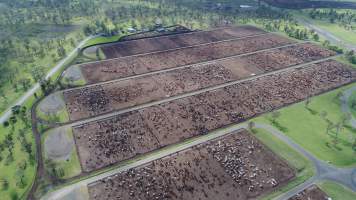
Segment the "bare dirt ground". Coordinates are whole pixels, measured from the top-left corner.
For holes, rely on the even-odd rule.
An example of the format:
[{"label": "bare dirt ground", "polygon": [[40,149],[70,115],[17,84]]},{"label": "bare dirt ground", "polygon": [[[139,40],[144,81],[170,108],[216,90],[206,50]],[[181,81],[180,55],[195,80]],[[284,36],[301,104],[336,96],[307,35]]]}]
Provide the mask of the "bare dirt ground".
[{"label": "bare dirt ground", "polygon": [[309,97],[332,89],[356,80],[356,73],[339,62],[330,60],[300,68],[277,73],[258,78],[254,80],[245,81],[234,85],[176,100],[166,103],[141,109],[135,112],[123,114],[97,122],[92,122],[73,128],[74,136],[84,171],[92,171],[132,157],[138,154],[145,153],[153,149],[176,143],[192,137],[207,133],[211,130],[235,123],[239,123],[257,115],[300,101]]},{"label": "bare dirt ground", "polygon": [[246,131],[241,131],[198,146],[148,164],[113,176],[89,185],[89,195],[91,200],[114,199],[131,200],[136,199],[146,200],[157,199],[198,199],[202,200],[231,199],[242,200],[254,198],[270,192],[283,185],[295,176],[295,172],[284,162],[275,155],[250,134]]},{"label": "bare dirt ground", "polygon": [[320,59],[334,55],[334,53],[312,44],[307,43],[288,47],[281,48],[240,57],[232,58],[208,64],[194,66],[128,80],[113,82],[96,86],[91,86],[63,92],[69,115],[71,120],[77,120],[109,112],[120,109],[126,108],[176,95],[201,89],[237,80],[264,73],[281,69],[295,65]]},{"label": "bare dirt ground", "polygon": [[207,31],[201,31],[184,34],[179,34],[160,37],[155,37],[151,38],[120,42],[115,44],[106,45],[101,48],[105,54],[106,58],[113,58],[145,53],[183,47],[225,40],[241,37],[259,34],[266,32],[255,27],[249,26],[241,26],[239,27],[235,27],[223,28],[215,30]]},{"label": "bare dirt ground", "polygon": [[74,147],[74,143],[73,139],[68,136],[67,132],[65,127],[62,127],[51,130],[51,132],[47,137],[44,142],[44,148],[46,157],[48,158],[56,161],[61,160],[66,160],[70,158],[71,154],[72,151]]},{"label": "bare dirt ground", "polygon": [[[76,131],[82,134],[75,134],[76,145],[79,147],[78,150],[79,157],[84,171],[89,171],[109,165],[117,162],[117,160],[123,160],[135,156],[135,155],[151,151],[159,148],[159,144],[157,140],[148,129],[146,124],[144,124],[140,115],[138,112],[132,112],[121,115],[117,118],[91,124],[80,127],[76,127]],[[120,124],[114,123],[118,121],[122,122]],[[91,131],[86,134],[87,130]]]},{"label": "bare dirt ground", "polygon": [[314,185],[308,188],[296,195],[291,198],[288,199],[290,200],[328,200],[329,197],[327,196],[328,195],[316,186]]},{"label": "bare dirt ground", "polygon": [[48,96],[40,102],[39,107],[40,111],[45,114],[49,116],[51,115],[55,115],[62,110],[65,109],[65,103],[62,97],[60,92],[56,92]]},{"label": "bare dirt ground", "polygon": [[87,83],[94,83],[116,79],[166,69],[213,60],[217,59],[256,51],[296,43],[296,42],[280,36],[272,34],[268,34],[266,35],[253,37],[246,39],[235,39],[237,40],[209,44],[187,48],[167,51],[135,56],[126,57],[118,59],[90,63],[79,65]]},{"label": "bare dirt ground", "polygon": [[64,74],[63,78],[68,80],[68,82],[73,82],[78,81],[84,79],[84,78],[79,67],[76,65],[69,67],[64,73]]}]

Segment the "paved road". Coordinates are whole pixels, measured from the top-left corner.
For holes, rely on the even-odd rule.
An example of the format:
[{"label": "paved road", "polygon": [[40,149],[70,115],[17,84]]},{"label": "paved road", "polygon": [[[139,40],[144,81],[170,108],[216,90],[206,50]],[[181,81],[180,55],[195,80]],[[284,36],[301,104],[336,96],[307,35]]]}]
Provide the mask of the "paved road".
[{"label": "paved road", "polygon": [[229,86],[239,83],[269,75],[288,71],[292,69],[294,69],[306,66],[311,64],[320,62],[335,58],[341,55],[337,55],[335,56],[334,56],[318,60],[302,64],[296,65],[295,66],[267,73],[249,77],[244,79],[230,82],[202,89],[197,91],[189,92],[182,94],[170,97],[160,100],[135,106],[117,111],[112,112],[105,114],[98,115],[94,117],[91,117],[75,121],[64,123],[58,123],[57,126],[65,126],[63,125],[77,126],[94,121],[102,120],[108,118],[124,113],[130,112],[133,111],[152,106],[164,103],[183,98],[203,93],[208,91],[212,91],[218,89]]},{"label": "paved road", "polygon": [[[36,83],[33,87],[24,94],[9,108],[3,113],[1,113],[0,122],[1,124],[8,119],[11,115],[11,107],[15,106],[16,105],[21,105],[39,89],[40,87],[39,83]],[[45,78],[45,79],[49,79],[52,76],[63,67],[64,64],[71,59],[71,57],[75,55],[79,49],[89,40],[95,37],[96,36],[91,36],[89,37],[88,37],[79,43],[79,45],[74,49],[63,59],[54,67],[48,72]]]},{"label": "paved road", "polygon": [[[247,128],[247,124],[236,124],[223,129],[220,129],[212,132],[207,135],[194,139],[186,143],[174,145],[166,149],[163,149],[153,153],[150,153],[143,158],[134,160],[130,162],[126,165],[120,166],[112,170],[108,171],[96,176],[85,179],[68,186],[62,188],[48,194],[41,199],[46,200],[54,200],[67,199],[64,197],[74,192],[75,194],[80,188],[85,187],[89,184],[129,169],[137,167],[147,163],[164,157],[191,147],[225,135],[242,128]],[[356,192],[356,168],[337,168],[328,164],[327,163],[316,158],[297,144],[287,137],[281,132],[270,125],[260,124],[256,124],[256,128],[264,129],[289,145],[294,149],[312,161],[316,170],[316,174],[311,178],[302,184],[276,198],[278,200],[286,200],[291,197],[310,186],[322,180],[328,180],[337,182],[351,189]]]},{"label": "paved road", "polygon": [[299,22],[300,23],[306,27],[313,30],[320,35],[324,37],[332,43],[332,44],[336,45],[340,45],[344,47],[349,50],[352,50],[356,51],[356,45],[352,45],[343,41],[342,39],[334,35],[330,32],[317,26],[313,24],[309,21],[307,19],[297,18],[297,19]]}]

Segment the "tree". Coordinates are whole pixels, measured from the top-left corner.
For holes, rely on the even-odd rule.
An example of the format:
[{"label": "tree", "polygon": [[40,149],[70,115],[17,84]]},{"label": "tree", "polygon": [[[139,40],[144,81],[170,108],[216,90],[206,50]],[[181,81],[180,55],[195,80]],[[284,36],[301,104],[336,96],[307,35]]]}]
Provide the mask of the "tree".
[{"label": "tree", "polygon": [[7,165],[11,164],[14,160],[13,154],[12,151],[12,149],[7,156],[5,161],[5,165]]},{"label": "tree", "polygon": [[352,149],[356,152],[356,138],[355,136],[354,141],[352,145]]},{"label": "tree", "polygon": [[352,99],[350,103],[351,105],[351,109],[352,109],[356,110],[356,99]]},{"label": "tree", "polygon": [[320,39],[318,34],[316,33],[314,34],[313,35],[313,40],[315,41],[319,41],[319,39]]},{"label": "tree", "polygon": [[0,89],[0,97],[4,99],[2,100],[6,101],[4,102],[7,103],[7,97],[3,89],[1,87]]},{"label": "tree", "polygon": [[333,129],[332,128],[334,127],[334,124],[331,122],[329,122],[326,129],[326,134],[329,134],[329,131]]},{"label": "tree", "polygon": [[320,114],[320,116],[323,117],[321,118],[325,120],[328,114],[326,111],[322,111]]},{"label": "tree", "polygon": [[340,97],[344,96],[342,95],[344,94],[340,91],[338,92],[337,93],[334,99],[335,102],[339,103],[340,100],[344,101],[344,99]]},{"label": "tree", "polygon": [[351,51],[348,51],[345,55],[346,58],[350,63],[355,64],[356,64],[356,58],[355,53],[352,49]]},{"label": "tree", "polygon": [[11,109],[13,115],[18,115],[20,113],[21,107],[20,105],[15,105],[17,106],[13,106]]},{"label": "tree", "polygon": [[15,173],[16,179],[16,186],[18,186],[20,188],[24,188],[26,185],[24,170],[19,168],[16,171],[16,175]]},{"label": "tree", "polygon": [[308,109],[310,108],[308,107],[311,101],[310,97],[309,99],[308,97],[305,102],[305,108]]},{"label": "tree", "polygon": [[19,198],[17,193],[14,189],[10,194],[10,199],[13,200],[19,200]]},{"label": "tree", "polygon": [[63,57],[66,55],[66,51],[62,45],[61,45],[57,48],[57,52],[58,56],[62,58]]},{"label": "tree", "polygon": [[346,125],[348,121],[350,121],[352,117],[350,113],[346,113],[342,115],[340,122],[341,125],[344,126]]},{"label": "tree", "polygon": [[48,95],[50,91],[54,88],[54,86],[51,81],[50,79],[46,80],[42,80],[40,83],[40,85],[42,92],[46,95]]},{"label": "tree", "polygon": [[9,126],[10,125],[8,121],[4,121],[3,124],[3,125],[5,128]]},{"label": "tree", "polygon": [[13,125],[17,123],[17,119],[16,116],[11,116],[9,119],[10,126],[11,125]]},{"label": "tree", "polygon": [[271,114],[272,119],[272,123],[276,123],[277,118],[280,116],[280,112],[276,111],[273,111]]},{"label": "tree", "polygon": [[326,40],[322,43],[324,47],[329,47],[330,45],[330,41]]},{"label": "tree", "polygon": [[248,124],[248,128],[251,132],[254,128],[255,126],[255,123],[252,121],[251,120]]},{"label": "tree", "polygon": [[43,79],[45,78],[45,70],[44,68],[40,66],[35,66],[37,67],[34,67],[31,71],[32,78],[37,82],[39,82]]},{"label": "tree", "polygon": [[342,122],[340,122],[336,124],[335,127],[336,129],[335,134],[334,145],[336,145],[338,143],[339,139],[339,134],[342,129],[343,129],[343,125]]},{"label": "tree", "polygon": [[23,90],[27,90],[31,85],[31,80],[28,78],[23,78],[19,80],[19,82],[22,86]]},{"label": "tree", "polygon": [[5,178],[1,178],[0,180],[1,188],[3,191],[8,189],[9,185],[9,183],[7,179]]}]

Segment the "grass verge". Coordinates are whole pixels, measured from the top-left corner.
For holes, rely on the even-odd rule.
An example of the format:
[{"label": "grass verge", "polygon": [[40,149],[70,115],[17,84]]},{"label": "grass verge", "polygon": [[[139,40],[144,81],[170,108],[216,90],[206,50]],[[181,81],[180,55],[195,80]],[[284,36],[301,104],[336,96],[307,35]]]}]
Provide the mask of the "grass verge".
[{"label": "grass verge", "polygon": [[328,181],[318,184],[318,185],[326,194],[334,200],[354,200],[356,196],[356,193],[338,184],[333,182]]}]

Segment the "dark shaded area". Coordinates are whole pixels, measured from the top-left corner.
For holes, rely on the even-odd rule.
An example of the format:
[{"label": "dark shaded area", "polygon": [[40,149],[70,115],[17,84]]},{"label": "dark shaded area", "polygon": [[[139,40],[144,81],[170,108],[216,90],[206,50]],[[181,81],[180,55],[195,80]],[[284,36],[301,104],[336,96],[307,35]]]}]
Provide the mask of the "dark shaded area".
[{"label": "dark shaded area", "polygon": [[352,9],[356,9],[356,3],[343,1],[338,1],[340,2],[334,1],[319,1],[301,0],[261,0],[273,6],[282,8],[295,9],[315,8],[333,8]]}]

